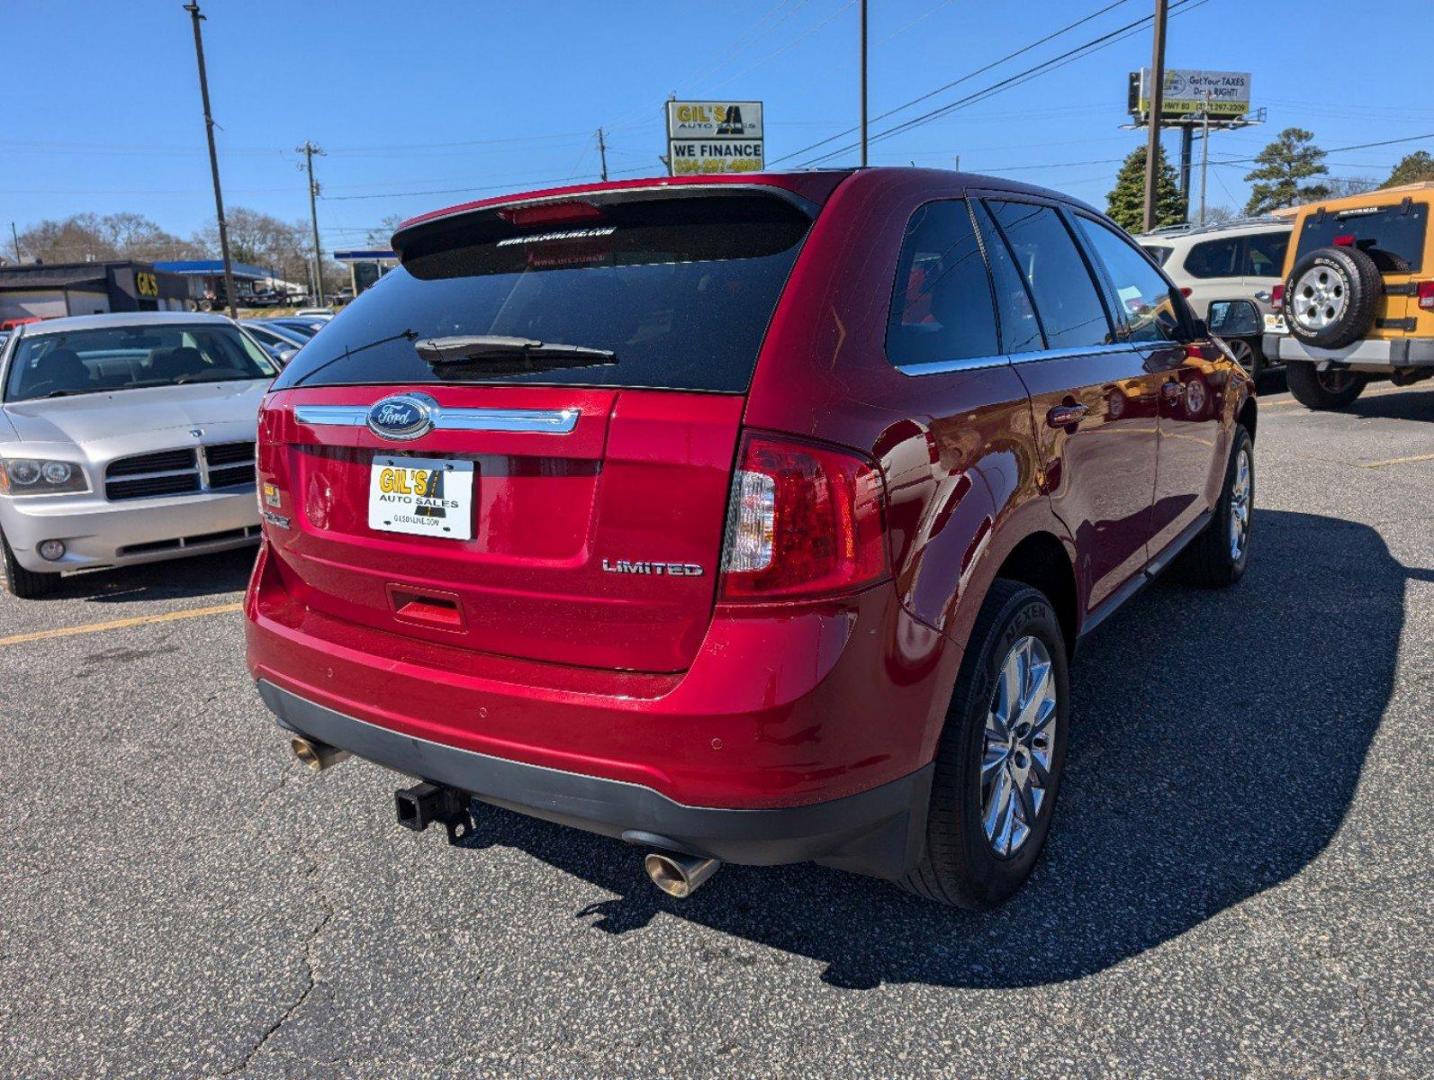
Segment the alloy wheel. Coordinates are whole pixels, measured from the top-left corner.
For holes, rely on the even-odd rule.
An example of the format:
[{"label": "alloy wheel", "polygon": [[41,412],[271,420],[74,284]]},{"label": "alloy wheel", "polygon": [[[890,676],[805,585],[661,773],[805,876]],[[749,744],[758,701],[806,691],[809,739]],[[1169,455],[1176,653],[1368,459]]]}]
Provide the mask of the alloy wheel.
[{"label": "alloy wheel", "polygon": [[1312,332],[1322,330],[1342,317],[1349,301],[1343,278],[1328,267],[1317,265],[1305,272],[1296,283],[1292,303],[1293,316],[1303,327]]},{"label": "alloy wheel", "polygon": [[1242,447],[1238,453],[1230,496],[1229,530],[1230,558],[1237,563],[1244,551],[1248,538],[1251,507],[1251,462],[1248,447]]},{"label": "alloy wheel", "polygon": [[984,834],[994,853],[1003,858],[1016,854],[1031,835],[1046,799],[1056,735],[1057,693],[1049,651],[1040,639],[1028,635],[1015,642],[1003,661],[987,715],[981,771],[982,823]]}]

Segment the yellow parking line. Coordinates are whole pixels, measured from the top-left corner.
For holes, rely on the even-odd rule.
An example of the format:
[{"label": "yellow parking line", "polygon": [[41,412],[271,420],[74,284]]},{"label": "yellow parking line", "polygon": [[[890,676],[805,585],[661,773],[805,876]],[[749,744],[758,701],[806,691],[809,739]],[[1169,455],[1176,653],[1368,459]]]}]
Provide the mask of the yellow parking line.
[{"label": "yellow parking line", "polygon": [[37,631],[0,638],[0,647],[16,645],[77,635],[97,633],[140,626],[208,616],[235,613],[242,610],[242,603],[236,602],[227,604],[168,612],[163,614],[140,616],[105,622]]},{"label": "yellow parking line", "polygon": [[1391,465],[1434,460],[1434,453],[1394,458],[1370,462],[1360,462],[1354,463],[1363,468],[1377,468]]}]

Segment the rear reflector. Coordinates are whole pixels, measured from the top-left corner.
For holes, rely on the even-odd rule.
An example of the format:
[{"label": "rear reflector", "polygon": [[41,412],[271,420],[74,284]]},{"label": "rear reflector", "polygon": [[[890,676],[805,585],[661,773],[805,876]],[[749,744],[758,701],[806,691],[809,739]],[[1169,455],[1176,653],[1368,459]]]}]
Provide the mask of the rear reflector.
[{"label": "rear reflector", "polygon": [[1280,310],[1284,307],[1284,300],[1285,284],[1278,284],[1272,287],[1270,301],[1271,309]]},{"label": "rear reflector", "polygon": [[1422,281],[1417,284],[1417,297],[1418,307],[1423,310],[1434,310],[1434,281]]},{"label": "rear reflector", "polygon": [[751,434],[744,441],[732,489],[724,548],[721,599],[725,601],[788,600],[852,591],[885,576],[888,564],[883,522],[884,488],[877,468],[853,454]]},{"label": "rear reflector", "polygon": [[1350,247],[1354,247],[1356,243],[1356,236],[1353,234],[1341,234],[1334,237],[1332,242],[1335,246]]},{"label": "rear reflector", "polygon": [[1184,298],[1188,298],[1193,294],[1193,287],[1181,287],[1179,291]]}]

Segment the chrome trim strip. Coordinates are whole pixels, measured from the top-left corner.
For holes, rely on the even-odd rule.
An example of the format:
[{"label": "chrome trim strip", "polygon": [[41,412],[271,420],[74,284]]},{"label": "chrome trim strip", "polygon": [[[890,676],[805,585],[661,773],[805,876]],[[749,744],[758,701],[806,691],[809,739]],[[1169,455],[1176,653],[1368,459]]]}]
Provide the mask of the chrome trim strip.
[{"label": "chrome trim strip", "polygon": [[[435,408],[431,410],[434,430],[567,434],[575,429],[580,413],[576,408],[557,410]],[[368,407],[330,405],[300,405],[295,408],[296,422],[309,426],[367,427]]]},{"label": "chrome trim strip", "polygon": [[1041,350],[1028,352],[956,359],[947,361],[934,361],[894,366],[905,375],[918,376],[1030,363],[1083,356],[1139,351],[1136,343],[1115,343],[1092,346]]}]

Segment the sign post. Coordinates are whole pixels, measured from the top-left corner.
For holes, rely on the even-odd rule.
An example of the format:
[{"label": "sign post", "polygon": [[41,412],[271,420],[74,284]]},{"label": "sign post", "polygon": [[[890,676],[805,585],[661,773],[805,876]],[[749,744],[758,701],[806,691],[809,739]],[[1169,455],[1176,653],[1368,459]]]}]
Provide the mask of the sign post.
[{"label": "sign post", "polygon": [[667,104],[669,173],[674,176],[719,173],[757,172],[764,168],[763,110],[761,101],[683,101],[669,100]]}]

